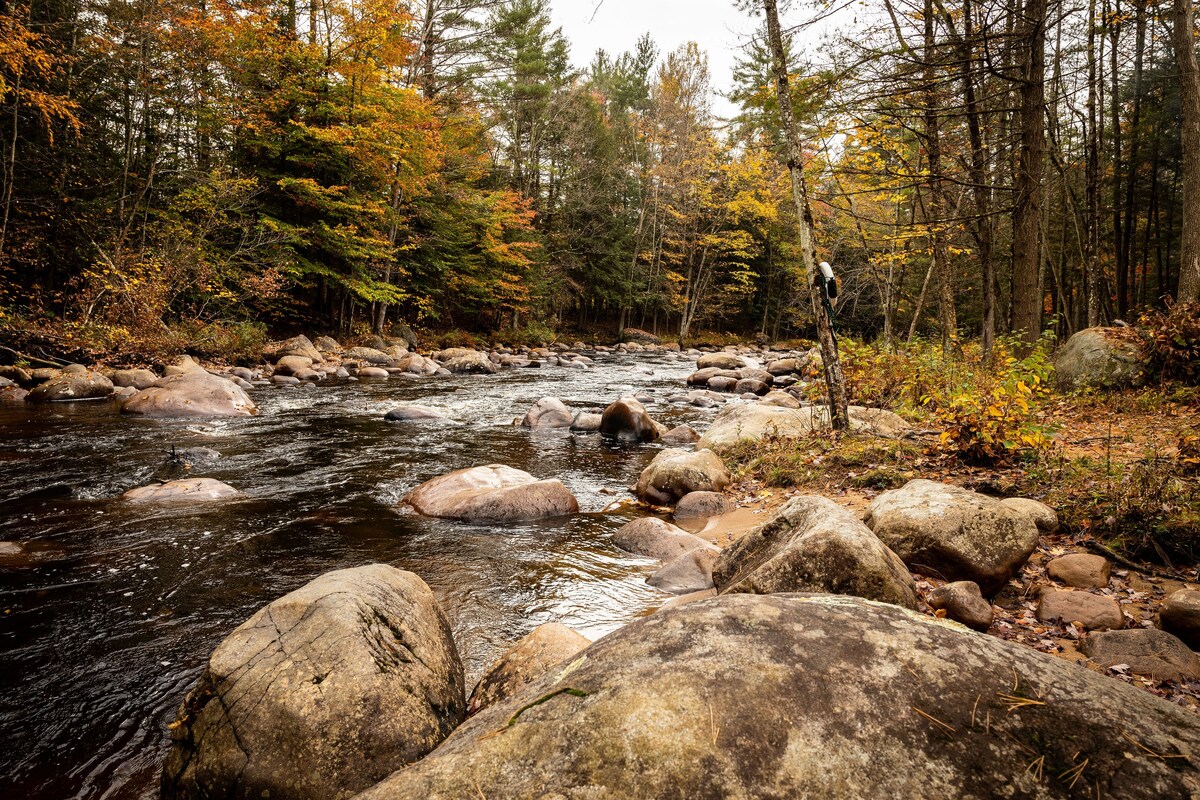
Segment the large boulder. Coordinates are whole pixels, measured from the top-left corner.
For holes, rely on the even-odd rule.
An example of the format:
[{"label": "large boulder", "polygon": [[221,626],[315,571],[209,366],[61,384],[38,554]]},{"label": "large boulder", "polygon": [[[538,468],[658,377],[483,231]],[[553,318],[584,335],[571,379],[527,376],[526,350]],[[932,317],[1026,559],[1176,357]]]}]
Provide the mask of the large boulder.
[{"label": "large boulder", "polygon": [[947,580],[974,580],[986,595],[995,592],[1022,566],[1032,553],[1038,541],[1038,528],[1027,514],[1004,505],[995,499],[961,488],[918,478],[900,488],[880,494],[868,508],[865,521],[878,537],[914,571],[935,574]]},{"label": "large boulder", "polygon": [[633,397],[623,397],[606,407],[601,415],[600,434],[622,441],[653,441],[660,436],[658,428],[641,403]]},{"label": "large boulder", "polygon": [[313,343],[314,347],[323,355],[339,355],[343,352],[343,348],[337,340],[327,336],[318,336]]},{"label": "large boulder", "polygon": [[233,416],[250,416],[258,413],[257,407],[243,389],[230,380],[201,371],[184,373],[163,378],[152,387],[140,391],[122,404],[123,413],[155,418],[179,418]]},{"label": "large boulder", "polygon": [[693,491],[683,496],[675,506],[674,515],[676,519],[691,519],[706,518],[724,515],[736,509],[736,505],[734,501],[720,492],[706,491]]},{"label": "large boulder", "polygon": [[671,505],[689,493],[699,491],[721,492],[731,483],[731,477],[720,458],[710,450],[704,449],[693,452],[673,448],[661,451],[641,473],[636,485],[636,495],[644,501],[656,505]]},{"label": "large boulder", "polygon": [[660,610],[602,638],[581,653],[582,662],[549,672],[514,696],[471,717],[433,753],[362,794],[358,800],[412,800],[462,798],[819,798],[829,800],[872,798],[1083,798],[1096,796],[1134,800],[1193,797],[1200,793],[1200,717],[1137,688],[1045,654],[890,605],[834,595],[731,595]]},{"label": "large boulder", "polygon": [[1130,328],[1107,328],[1098,327],[1082,330],[1072,335],[1055,356],[1054,363],[1057,386],[1062,392],[1086,388],[1116,389],[1143,384],[1145,379],[1146,360],[1136,333]]},{"label": "large boulder", "polygon": [[180,707],[162,777],[163,798],[269,797],[276,800],[350,797],[431,751],[465,718],[463,671],[446,618],[428,586],[416,575],[386,565],[376,564],[328,573],[259,610],[216,648],[198,682]]},{"label": "large boulder", "polygon": [[[712,449],[718,453],[727,451],[742,444],[756,442],[767,436],[772,436],[792,439],[805,437],[817,430],[824,430],[830,427],[828,409],[824,406],[811,406],[796,409],[758,403],[729,405],[716,415],[711,425],[698,442],[696,447]],[[896,437],[908,430],[909,426],[902,418],[890,411],[851,405],[849,414],[852,432],[885,437]]]},{"label": "large boulder", "polygon": [[780,376],[792,374],[802,375],[806,373],[810,362],[809,358],[805,357],[790,357],[774,360],[767,364],[766,370],[774,376]]},{"label": "large boulder", "polygon": [[275,365],[274,371],[276,375],[291,376],[300,377],[301,373],[307,372],[312,370],[313,362],[308,356],[288,355],[279,358]]},{"label": "large boulder", "polygon": [[416,353],[409,353],[395,360],[395,366],[403,371],[424,375],[431,375],[437,372],[440,368],[438,364],[431,359],[427,358]]},{"label": "large boulder", "polygon": [[116,387],[126,388],[131,387],[137,390],[147,389],[154,385],[159,380],[159,376],[151,370],[145,369],[126,369],[115,371],[111,377],[112,384]]},{"label": "large boulder", "polygon": [[403,405],[388,411],[385,415],[385,420],[393,422],[437,422],[446,421],[446,417],[442,412],[426,406],[416,405]]},{"label": "large boulder", "polygon": [[489,374],[497,371],[496,366],[484,352],[465,348],[451,348],[438,352],[435,357],[450,373],[471,374]]},{"label": "large boulder", "polygon": [[786,592],[816,592],[853,595],[915,609],[917,605],[916,587],[912,577],[899,558],[882,543],[854,514],[822,496],[800,496],[789,501],[770,519],[724,549],[713,570],[714,585],[722,593],[768,594]]},{"label": "large boulder", "polygon": [[621,333],[622,340],[626,342],[632,342],[640,344],[661,344],[661,338],[656,335],[641,329],[633,328],[624,328]]},{"label": "large boulder", "polygon": [[646,580],[648,584],[671,594],[684,595],[713,588],[712,570],[721,552],[719,548],[707,542],[702,546],[691,550],[667,562]]},{"label": "large boulder", "polygon": [[1134,673],[1148,676],[1160,681],[1194,680],[1200,677],[1200,659],[1183,641],[1168,633],[1155,629],[1132,629],[1088,633],[1080,642],[1080,650],[1092,660],[1104,667],[1123,665]]},{"label": "large boulder", "polygon": [[531,406],[521,423],[522,427],[534,429],[555,428],[566,428],[571,426],[575,417],[573,412],[559,399],[555,397],[544,397]]},{"label": "large boulder", "polygon": [[33,388],[26,397],[26,401],[32,403],[77,401],[107,398],[113,391],[114,385],[108,378],[97,372],[84,371],[67,371]]},{"label": "large boulder", "polygon": [[559,480],[539,480],[526,472],[503,465],[494,464],[458,470],[426,482],[405,495],[402,501],[423,515],[477,522],[500,522],[533,520],[573,514],[580,510],[576,498]]},{"label": "large boulder", "polygon": [[666,561],[670,561],[688,552],[708,546],[710,542],[683,530],[657,517],[643,517],[625,524],[614,533],[614,543],[622,549],[635,554]]},{"label": "large boulder", "polygon": [[1160,609],[1157,622],[1160,628],[1178,637],[1193,649],[1200,649],[1200,591],[1189,589],[1180,589],[1167,596]]},{"label": "large boulder", "polygon": [[276,352],[276,360],[283,357],[296,356],[309,359],[314,363],[323,361],[323,356],[320,350],[305,335],[299,335],[284,342]]},{"label": "large boulder", "polygon": [[144,503],[189,502],[228,499],[239,494],[236,489],[220,481],[209,478],[185,478],[148,485],[129,490],[120,496],[126,502]]},{"label": "large boulder", "polygon": [[488,668],[474,689],[468,702],[468,714],[474,714],[486,707],[508,698],[545,673],[575,656],[592,642],[573,629],[559,623],[550,622],[540,625],[517,642]]},{"label": "large boulder", "polygon": [[720,352],[706,354],[698,358],[696,366],[698,370],[702,370],[712,368],[723,370],[738,370],[747,366],[746,361],[741,357],[731,353]]},{"label": "large boulder", "polygon": [[357,346],[346,350],[343,355],[344,359],[355,361],[362,365],[385,366],[392,366],[395,362],[394,358],[381,350],[371,347],[361,346]]}]

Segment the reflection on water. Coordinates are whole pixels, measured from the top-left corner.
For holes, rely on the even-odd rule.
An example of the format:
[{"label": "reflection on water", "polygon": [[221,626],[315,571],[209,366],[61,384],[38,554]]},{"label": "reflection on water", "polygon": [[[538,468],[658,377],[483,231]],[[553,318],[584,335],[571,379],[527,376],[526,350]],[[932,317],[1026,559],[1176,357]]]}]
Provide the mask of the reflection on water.
[{"label": "reflection on water", "polygon": [[[24,554],[0,553],[0,670],[6,689],[0,697],[0,796],[34,798],[141,798],[155,796],[167,724],[214,646],[258,607],[331,569],[382,561],[417,573],[431,585],[451,619],[470,683],[504,647],[537,625],[555,619],[595,638],[660,604],[665,597],[643,583],[652,563],[615,549],[610,534],[632,514],[627,510],[603,512],[629,486],[656,451],[656,446],[615,447],[592,435],[525,431],[510,424],[541,396],[556,395],[572,406],[597,410],[624,392],[648,390],[664,398],[693,368],[689,360],[652,356],[599,358],[593,370],[553,367],[474,376],[256,389],[261,417],[235,420],[168,422],[122,418],[110,403],[0,408],[0,542],[20,542]],[[570,519],[522,525],[476,526],[424,518],[394,509],[399,496],[422,481],[457,468],[498,462],[564,481],[579,499],[583,513]],[[121,505],[111,498],[148,480],[171,446],[215,448],[223,457],[201,474],[225,481],[245,493],[238,501],[181,508]],[[457,424],[385,423],[383,413],[403,400],[444,410]],[[701,422],[710,412],[658,403],[650,411],[668,424]]]}]

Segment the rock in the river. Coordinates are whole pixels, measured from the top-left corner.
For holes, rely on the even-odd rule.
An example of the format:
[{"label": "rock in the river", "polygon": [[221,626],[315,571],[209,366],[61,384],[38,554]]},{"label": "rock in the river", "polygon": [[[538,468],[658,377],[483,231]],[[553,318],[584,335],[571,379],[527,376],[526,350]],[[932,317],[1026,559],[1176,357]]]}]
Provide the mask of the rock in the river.
[{"label": "rock in the river", "polygon": [[553,622],[540,625],[517,642],[489,667],[476,686],[468,702],[468,714],[474,714],[486,707],[507,699],[526,685],[574,657],[592,642],[570,627]]},{"label": "rock in the river", "polygon": [[1042,595],[1037,608],[1037,618],[1042,621],[1060,621],[1064,623],[1080,623],[1085,630],[1116,630],[1124,627],[1124,618],[1119,604],[1113,598],[1083,591],[1049,590]]},{"label": "rock in the river", "polygon": [[113,392],[113,383],[98,372],[85,371],[81,372],[77,371],[67,371],[33,388],[26,397],[26,401],[33,403],[79,401],[105,398]]},{"label": "rock in the river", "polygon": [[479,522],[497,522],[533,520],[573,514],[579,510],[577,500],[559,480],[538,480],[528,473],[503,465],[488,465],[459,470],[426,482],[407,494],[402,501],[420,513],[429,516]]},{"label": "rock in the river", "polygon": [[210,501],[226,499],[239,495],[238,491],[225,483],[211,478],[184,478],[132,489],[121,495],[121,499],[130,502],[143,503]]},{"label": "rock in the river", "polygon": [[425,406],[415,405],[405,405],[389,410],[385,415],[385,420],[396,422],[420,422],[443,421],[447,418],[442,412]]},{"label": "rock in the river", "polygon": [[737,370],[747,366],[746,361],[741,357],[734,354],[722,352],[705,354],[697,359],[697,370],[702,370],[712,368],[723,370]]},{"label": "rock in the river", "polygon": [[486,374],[494,373],[497,369],[486,353],[465,348],[452,348],[436,353],[436,358],[448,372],[459,374],[463,373]]},{"label": "rock in the river", "polygon": [[930,607],[936,610],[945,610],[947,617],[976,630],[985,631],[989,628],[993,619],[993,611],[991,605],[983,598],[978,584],[972,581],[956,581],[944,585],[932,591],[928,599]]},{"label": "rock in the river", "polygon": [[418,576],[386,565],[376,564],[328,573],[261,609],[216,648],[199,680],[181,706],[162,776],[163,799],[248,798],[268,797],[274,800],[307,800],[348,798],[431,751],[465,718],[463,672],[448,622],[432,593]]},{"label": "rock in the river", "polygon": [[880,494],[867,509],[866,523],[876,535],[911,568],[919,572],[930,571],[947,580],[973,580],[987,595],[995,592],[1022,566],[1032,553],[1038,541],[1038,529],[1028,515],[1004,505],[995,499],[961,488],[918,478],[900,488]]},{"label": "rock in the river", "polygon": [[311,363],[321,362],[323,358],[322,352],[304,335],[299,335],[284,342],[276,353],[276,359],[291,356],[296,356],[309,359]]},{"label": "rock in the river", "polygon": [[27,391],[17,386],[7,386],[0,389],[0,404],[11,404],[24,403],[28,395]]},{"label": "rock in the river", "polygon": [[709,542],[685,531],[657,517],[643,517],[627,523],[617,530],[614,535],[614,543],[619,547],[629,552],[663,561],[670,561],[690,551],[708,546]]},{"label": "rock in the river", "polygon": [[599,432],[602,420],[602,414],[593,412],[584,412],[580,411],[574,417],[570,425],[570,430],[580,432]]},{"label": "rock in the river", "polygon": [[801,405],[797,398],[788,392],[776,389],[769,392],[762,398],[761,403],[765,405],[774,406],[791,409],[799,409]]},{"label": "rock in the river", "polygon": [[691,518],[705,518],[719,516],[733,511],[736,507],[735,503],[728,497],[720,492],[708,491],[693,491],[683,496],[677,503],[673,513],[674,517],[678,519]]},{"label": "rock in the river", "polygon": [[1069,586],[1079,588],[1103,588],[1108,586],[1111,572],[1111,563],[1103,556],[1081,553],[1073,553],[1053,559],[1047,565],[1047,573],[1053,578]]},{"label": "rock in the river", "polygon": [[751,378],[744,378],[737,381],[733,389],[734,393],[743,394],[747,393],[760,396],[767,394],[770,390],[769,385],[761,381]]},{"label": "rock in the river", "polygon": [[1098,327],[1081,330],[1072,335],[1054,358],[1056,386],[1062,391],[1090,388],[1114,389],[1140,385],[1145,381],[1146,360],[1136,333],[1131,328],[1109,328]]},{"label": "rock in the river", "polygon": [[722,491],[730,484],[731,478],[720,458],[710,450],[700,450],[692,452],[672,448],[661,451],[640,474],[636,487],[637,496],[644,501],[657,505],[671,505],[690,492],[701,491]]},{"label": "rock in the river", "polygon": [[682,595],[704,590],[713,587],[713,567],[721,553],[720,549],[709,543],[702,545],[667,562],[646,580],[648,584],[671,594]]},{"label": "rock in the river", "polygon": [[[787,438],[802,438],[817,430],[829,428],[829,418],[826,406],[813,406],[795,409],[761,403],[729,405],[719,413],[696,446],[722,452],[743,443],[757,441],[769,435]],[[849,409],[851,428],[855,432],[895,438],[910,427],[897,415],[886,410],[852,406]]]},{"label": "rock in the river", "polygon": [[790,358],[778,359],[769,363],[766,368],[772,375],[779,376],[792,374],[801,375],[805,374],[809,364],[809,360],[806,356],[802,358]]},{"label": "rock in the river", "polygon": [[154,385],[160,379],[155,373],[147,369],[129,369],[115,371],[110,378],[115,387],[131,387],[137,390],[147,389]]},{"label": "rock in the river", "polygon": [[[524,690],[470,718],[430,755],[361,795],[358,800],[421,800],[541,798],[807,798],[830,800],[873,798],[1058,798],[1095,796],[1136,800],[1194,797],[1200,790],[1200,717],[1134,687],[1033,650],[884,604],[832,595],[732,595],[666,609],[633,622],[588,646],[573,669],[552,670]],[[1013,697],[1037,698],[1039,705],[1013,710]],[[1187,758],[1153,758],[1147,754],[1187,754]]]},{"label": "rock in the river", "polygon": [[912,608],[917,608],[917,595],[913,578],[903,564],[854,514],[823,497],[801,496],[789,501],[770,519],[745,535],[723,551],[713,571],[714,582],[719,592],[765,594],[803,591],[853,595]]},{"label": "rock in the river", "polygon": [[1174,592],[1166,597],[1159,611],[1158,627],[1178,637],[1191,648],[1200,650],[1200,591],[1189,589],[1182,589]]},{"label": "rock in the river", "polygon": [[548,428],[566,428],[571,426],[574,419],[574,413],[559,399],[555,397],[543,397],[530,408],[521,423],[522,427],[535,429]]},{"label": "rock in the river", "polygon": [[1059,528],[1059,521],[1057,513],[1054,509],[1038,501],[1027,498],[1007,498],[1000,501],[1004,505],[1027,514],[1034,522],[1040,532],[1044,534],[1052,534],[1057,532]]},{"label": "rock in the river", "polygon": [[700,436],[691,426],[684,424],[671,429],[661,435],[659,441],[663,444],[670,446],[678,446],[691,444],[699,440]]},{"label": "rock in the river", "polygon": [[293,355],[288,355],[280,358],[275,365],[275,374],[278,375],[299,377],[301,372],[312,371],[313,360],[305,356]]},{"label": "rock in the river", "polygon": [[121,406],[124,413],[156,418],[184,417],[249,416],[259,413],[256,407],[244,390],[229,380],[200,371],[170,376],[159,380],[155,386],[140,391]]},{"label": "rock in the river", "polygon": [[164,377],[172,377],[181,375],[198,374],[208,374],[204,367],[196,361],[189,355],[184,354],[178,359],[175,364],[166,365],[163,370]]},{"label": "rock in the river", "polygon": [[380,367],[359,367],[356,371],[356,376],[360,378],[383,379],[389,378],[390,374],[387,369]]},{"label": "rock in the river", "polygon": [[601,434],[622,441],[653,441],[659,437],[658,429],[642,404],[633,397],[624,397],[607,406],[602,415],[600,426]]},{"label": "rock in the river", "polygon": [[344,354],[344,359],[356,361],[362,364],[376,366],[392,366],[395,360],[389,355],[381,350],[371,347],[357,346],[346,350]]},{"label": "rock in the river", "polygon": [[1181,641],[1171,634],[1155,629],[1132,629],[1090,633],[1081,639],[1080,650],[1092,660],[1105,667],[1124,665],[1133,673],[1145,675],[1161,681],[1195,680],[1200,677],[1200,658]]}]

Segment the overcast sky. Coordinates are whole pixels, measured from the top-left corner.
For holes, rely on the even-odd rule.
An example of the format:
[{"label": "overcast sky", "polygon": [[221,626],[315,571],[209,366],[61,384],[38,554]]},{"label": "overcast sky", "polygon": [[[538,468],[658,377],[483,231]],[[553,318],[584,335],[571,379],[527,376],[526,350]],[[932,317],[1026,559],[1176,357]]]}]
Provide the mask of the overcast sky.
[{"label": "overcast sky", "polygon": [[[732,85],[732,71],[741,46],[756,29],[757,21],[749,15],[738,11],[733,0],[551,0],[554,21],[561,26],[572,47],[572,60],[577,67],[587,66],[597,49],[604,49],[613,55],[632,49],[640,35],[648,32],[664,55],[687,41],[695,41],[708,53],[713,86],[718,91],[727,91]],[[724,116],[731,114],[734,107],[718,99],[714,104],[714,111]]]}]

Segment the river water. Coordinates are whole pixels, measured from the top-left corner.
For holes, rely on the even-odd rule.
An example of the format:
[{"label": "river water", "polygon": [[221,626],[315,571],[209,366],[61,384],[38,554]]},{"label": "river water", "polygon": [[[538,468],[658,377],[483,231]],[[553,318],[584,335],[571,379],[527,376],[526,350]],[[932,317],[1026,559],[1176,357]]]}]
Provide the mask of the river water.
[{"label": "river water", "polygon": [[[637,512],[605,509],[621,498],[659,446],[608,444],[597,435],[529,431],[510,424],[539,398],[554,394],[575,408],[598,410],[624,392],[648,390],[665,400],[649,407],[653,416],[670,425],[688,422],[700,426],[714,412],[664,403],[694,367],[691,361],[662,355],[597,357],[594,368],[561,367],[509,370],[492,375],[324,384],[314,387],[260,387],[251,392],[262,415],[237,420],[159,421],[126,418],[107,402],[0,408],[0,542],[21,542],[28,555],[0,560],[0,798],[155,798],[167,727],[214,646],[258,608],[329,570],[382,561],[415,572],[431,585],[451,619],[470,685],[497,654],[533,627],[548,621],[561,621],[593,639],[660,605],[667,598],[643,582],[655,563],[622,552],[611,543],[611,533]],[[417,484],[453,469],[498,462],[563,481],[577,496],[583,512],[576,517],[532,524],[478,526],[425,518],[397,509],[397,499]],[[113,499],[128,488],[146,484],[172,446],[214,448],[222,458],[194,473],[223,480],[245,493],[237,501],[181,507],[122,504]],[[385,423],[384,412],[405,401],[444,409],[459,425]]]}]

